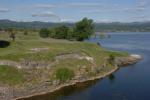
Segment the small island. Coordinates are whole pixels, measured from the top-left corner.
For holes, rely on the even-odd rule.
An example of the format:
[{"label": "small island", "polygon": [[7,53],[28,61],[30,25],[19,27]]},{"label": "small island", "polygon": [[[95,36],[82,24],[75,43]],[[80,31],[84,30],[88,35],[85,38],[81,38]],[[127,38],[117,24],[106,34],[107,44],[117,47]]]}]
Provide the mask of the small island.
[{"label": "small island", "polygon": [[99,79],[111,74],[116,71],[119,67],[124,66],[138,62],[142,57],[138,55],[131,55],[126,52],[123,52],[108,50],[102,47],[95,43],[83,42],[83,40],[88,38],[94,33],[93,28],[93,21],[89,19],[85,18],[82,21],[78,22],[74,28],[69,28],[65,26],[57,27],[53,29],[29,30],[13,29],[9,29],[1,33],[0,34],[0,39],[4,41],[0,41],[1,46],[0,49],[0,100],[23,100],[23,98],[29,98],[33,96],[40,95],[56,91],[64,87],[91,80]]}]

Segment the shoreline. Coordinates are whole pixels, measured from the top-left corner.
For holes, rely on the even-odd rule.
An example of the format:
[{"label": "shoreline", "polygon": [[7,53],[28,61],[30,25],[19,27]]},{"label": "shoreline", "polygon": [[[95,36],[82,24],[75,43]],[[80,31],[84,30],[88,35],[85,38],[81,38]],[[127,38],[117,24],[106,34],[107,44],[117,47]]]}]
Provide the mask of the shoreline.
[{"label": "shoreline", "polygon": [[51,90],[49,86],[47,86],[47,90],[43,90],[43,92],[36,93],[36,92],[31,95],[23,96],[15,98],[10,99],[13,100],[23,100],[29,98],[31,98],[35,96],[38,96],[47,94],[52,93],[61,89],[65,87],[71,86],[79,83],[82,83],[95,80],[105,78],[107,76],[108,76],[118,70],[120,67],[129,65],[134,64],[143,58],[139,55],[132,54],[132,55],[127,56],[129,57],[124,57],[116,59],[116,63],[115,61],[116,65],[115,64],[114,68],[109,71],[105,73],[100,75],[101,74],[99,74],[95,76],[90,77],[86,79],[74,80],[72,80],[67,83],[63,83],[58,86],[53,86],[52,85]]},{"label": "shoreline", "polygon": [[117,66],[115,66],[112,70],[102,75],[96,75],[98,76],[91,77],[87,79],[80,80],[76,81],[71,81],[68,83],[63,84],[59,86],[58,87],[53,89],[48,92],[44,92],[32,94],[33,95],[23,96],[18,98],[10,99],[13,100],[20,100],[30,98],[36,96],[44,95],[47,94],[52,93],[61,89],[65,87],[71,86],[79,83],[82,83],[90,81],[94,81],[95,80],[104,78],[108,76],[118,70],[120,68]]}]

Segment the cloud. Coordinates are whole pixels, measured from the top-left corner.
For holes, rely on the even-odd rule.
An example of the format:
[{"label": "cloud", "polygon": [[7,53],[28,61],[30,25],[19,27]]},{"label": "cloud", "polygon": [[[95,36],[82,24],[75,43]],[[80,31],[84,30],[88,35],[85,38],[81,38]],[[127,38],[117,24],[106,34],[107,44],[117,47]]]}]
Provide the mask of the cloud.
[{"label": "cloud", "polygon": [[135,19],[144,19],[148,17],[146,16],[135,16],[131,18]]},{"label": "cloud", "polygon": [[145,0],[140,0],[136,6],[136,11],[144,11],[147,7],[149,5],[149,1]]},{"label": "cloud", "polygon": [[33,8],[47,8],[45,9],[49,8],[53,8],[58,7],[56,5],[48,4],[36,4],[38,5],[34,5]]},{"label": "cloud", "polygon": [[31,6],[34,8],[42,8],[46,9],[53,8],[88,8],[95,7],[99,7],[102,5],[98,3],[67,3],[65,4],[38,4]]},{"label": "cloud", "polygon": [[108,7],[106,8],[94,9],[90,10],[92,9],[88,10],[83,10],[80,12],[85,13],[93,13],[97,14],[101,13],[105,13],[118,12],[125,12],[133,10],[134,9],[128,8],[119,8],[121,9]]},{"label": "cloud", "polygon": [[139,11],[143,11],[147,9],[144,7],[139,7],[134,10]]},{"label": "cloud", "polygon": [[137,7],[146,7],[148,4],[149,3],[145,0],[143,0],[139,2],[138,3]]},{"label": "cloud", "polygon": [[63,19],[62,17],[61,22],[74,22],[74,20],[73,19],[65,18]]},{"label": "cloud", "polygon": [[109,23],[114,22],[110,19],[106,19],[102,18],[104,19],[97,20],[94,22],[99,23]]},{"label": "cloud", "polygon": [[8,9],[4,8],[0,8],[0,13],[5,13],[11,11]]},{"label": "cloud", "polygon": [[40,13],[32,14],[32,17],[42,17],[51,18],[51,17],[56,19],[60,22],[74,22],[73,19],[66,18],[62,18],[54,13],[52,12],[42,12],[44,13]]},{"label": "cloud", "polygon": [[52,12],[42,12],[44,13],[40,13],[32,14],[32,17],[42,17],[51,18],[51,17],[55,18],[60,21],[61,21],[61,18],[59,16]]},{"label": "cloud", "polygon": [[148,16],[142,15],[144,16],[135,16],[131,18],[132,20],[137,21],[150,21],[150,17]]},{"label": "cloud", "polygon": [[[106,12],[106,10],[83,10],[85,11],[81,11],[81,13],[99,13]],[[108,10],[107,9],[107,11],[108,11]]]},{"label": "cloud", "polygon": [[98,3],[69,3],[63,6],[70,7],[100,7],[102,5]]},{"label": "cloud", "polygon": [[[127,12],[132,12],[132,13],[145,11],[147,9],[144,7],[130,7],[128,8],[123,8],[122,11]],[[120,8],[120,10],[121,10],[121,9]]]}]

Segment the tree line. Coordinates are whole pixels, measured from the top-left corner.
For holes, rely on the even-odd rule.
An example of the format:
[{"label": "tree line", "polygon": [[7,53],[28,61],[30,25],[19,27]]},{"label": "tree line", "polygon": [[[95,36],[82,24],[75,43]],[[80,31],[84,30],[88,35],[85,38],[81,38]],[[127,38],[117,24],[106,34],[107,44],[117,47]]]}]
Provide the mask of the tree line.
[{"label": "tree line", "polygon": [[82,20],[76,23],[75,24],[73,27],[69,27],[64,25],[56,27],[50,29],[46,28],[42,28],[39,33],[39,35],[43,38],[47,38],[49,37],[57,39],[63,39],[72,40],[83,41],[85,39],[89,38],[94,32],[94,23],[92,19],[84,18]]}]

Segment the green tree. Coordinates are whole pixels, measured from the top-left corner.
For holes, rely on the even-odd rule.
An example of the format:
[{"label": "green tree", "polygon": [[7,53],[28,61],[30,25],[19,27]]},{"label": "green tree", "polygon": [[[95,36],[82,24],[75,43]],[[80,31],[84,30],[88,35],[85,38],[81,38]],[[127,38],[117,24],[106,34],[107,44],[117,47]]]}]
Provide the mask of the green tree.
[{"label": "green tree", "polygon": [[62,39],[67,39],[68,34],[69,30],[69,27],[62,25],[64,26],[56,27],[55,30],[55,38]]},{"label": "green tree", "polygon": [[11,28],[8,28],[7,30],[9,34],[9,36],[14,42],[16,38],[15,32],[15,29]]},{"label": "green tree", "polygon": [[89,38],[91,35],[92,34],[94,33],[94,25],[93,20],[85,18],[83,18],[83,19],[75,24],[74,31],[74,35],[76,39],[76,40],[80,41],[84,41],[82,40]]},{"label": "green tree", "polygon": [[16,38],[16,36],[14,32],[13,31],[10,35],[10,37],[14,42]]},{"label": "green tree", "polygon": [[74,34],[73,30],[74,29],[70,28],[67,35],[67,39],[70,40],[75,40],[75,38],[73,37],[75,37]]},{"label": "green tree", "polygon": [[39,33],[40,37],[45,38],[49,37],[49,30],[45,28],[42,28]]},{"label": "green tree", "polygon": [[53,28],[49,30],[49,35],[51,38],[55,38],[55,29]]}]

